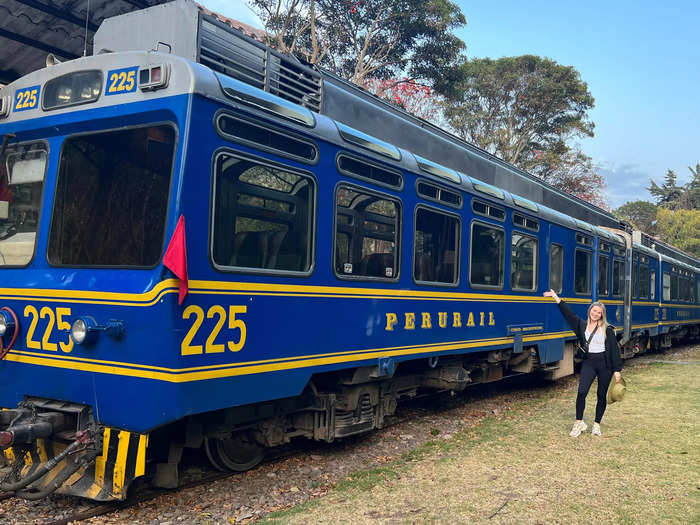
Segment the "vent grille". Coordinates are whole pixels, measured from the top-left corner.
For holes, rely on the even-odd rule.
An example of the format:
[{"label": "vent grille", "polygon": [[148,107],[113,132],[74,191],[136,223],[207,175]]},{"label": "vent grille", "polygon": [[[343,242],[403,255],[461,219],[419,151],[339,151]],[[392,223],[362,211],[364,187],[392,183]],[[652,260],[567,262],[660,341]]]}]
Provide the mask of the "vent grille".
[{"label": "vent grille", "polygon": [[200,23],[198,61],[216,71],[263,90],[316,112],[320,112],[321,104],[322,81],[319,73],[297,62],[293,59],[275,52],[261,43],[246,37],[236,30],[208,16],[203,16]]}]

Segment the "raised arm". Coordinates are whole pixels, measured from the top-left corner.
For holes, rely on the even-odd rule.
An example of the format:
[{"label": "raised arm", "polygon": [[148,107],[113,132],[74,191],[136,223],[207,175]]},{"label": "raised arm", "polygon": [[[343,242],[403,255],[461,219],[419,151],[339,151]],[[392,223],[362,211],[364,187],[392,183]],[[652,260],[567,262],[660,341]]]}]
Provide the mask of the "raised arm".
[{"label": "raised arm", "polygon": [[553,298],[556,302],[560,311],[567,322],[572,329],[579,338],[583,338],[583,334],[585,330],[585,321],[576,315],[571,309],[566,302],[561,299],[552,289],[543,293],[544,296]]}]

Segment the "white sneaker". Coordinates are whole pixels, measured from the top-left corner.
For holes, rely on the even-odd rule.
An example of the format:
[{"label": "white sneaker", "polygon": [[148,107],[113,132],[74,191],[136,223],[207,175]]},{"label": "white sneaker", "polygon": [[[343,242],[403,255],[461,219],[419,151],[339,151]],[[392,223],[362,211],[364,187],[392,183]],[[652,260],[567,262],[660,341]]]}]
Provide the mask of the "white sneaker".
[{"label": "white sneaker", "polygon": [[574,424],[570,434],[571,437],[578,437],[581,433],[587,429],[587,424],[583,421],[576,421]]},{"label": "white sneaker", "polygon": [[592,427],[592,431],[591,434],[595,436],[602,436],[600,425],[599,423],[594,423]]}]

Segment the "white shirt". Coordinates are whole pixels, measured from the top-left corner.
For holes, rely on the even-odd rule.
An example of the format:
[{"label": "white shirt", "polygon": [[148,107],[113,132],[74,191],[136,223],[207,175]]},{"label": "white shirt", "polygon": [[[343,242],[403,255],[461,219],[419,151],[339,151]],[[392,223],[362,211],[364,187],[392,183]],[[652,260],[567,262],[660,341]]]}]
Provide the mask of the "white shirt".
[{"label": "white shirt", "polygon": [[[604,330],[599,326],[589,344],[589,353],[601,353],[605,351],[605,337]],[[586,341],[590,337],[591,331],[589,331],[588,326],[585,331],[585,335]]]}]

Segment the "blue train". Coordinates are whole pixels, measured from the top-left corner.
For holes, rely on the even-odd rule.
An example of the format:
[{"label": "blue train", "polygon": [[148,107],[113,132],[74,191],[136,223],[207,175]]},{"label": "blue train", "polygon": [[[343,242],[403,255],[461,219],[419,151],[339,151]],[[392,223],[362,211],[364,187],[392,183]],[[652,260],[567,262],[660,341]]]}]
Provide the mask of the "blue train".
[{"label": "blue train", "polygon": [[[485,153],[463,145],[365,95],[361,97],[339,81],[278,54],[195,9],[194,4],[179,1],[175,15],[160,5],[156,22],[150,10],[106,21],[95,41],[107,51],[33,72],[0,90],[0,379],[0,447],[14,474],[1,481],[0,490],[33,500],[56,491],[101,500],[123,499],[132,480],[148,474],[156,486],[174,487],[183,448],[203,448],[214,468],[241,471],[258,464],[266,450],[299,436],[328,441],[380,428],[401,400],[428,389],[460,391],[472,384],[535,371],[552,380],[574,372],[573,334],[543,291],[553,287],[582,316],[591,300],[604,301],[626,357],[700,335],[700,261],[624,227],[607,213],[545,187]],[[158,24],[182,26],[195,19],[195,54],[134,51],[142,23],[158,34]],[[386,140],[402,131],[415,138],[422,130],[470,167],[469,174]],[[364,131],[347,123],[369,113],[386,117],[392,130]],[[509,174],[516,185],[545,195],[539,201],[488,183]],[[346,123],[338,118],[343,99],[348,101]],[[562,204],[559,211],[542,203]]]}]

